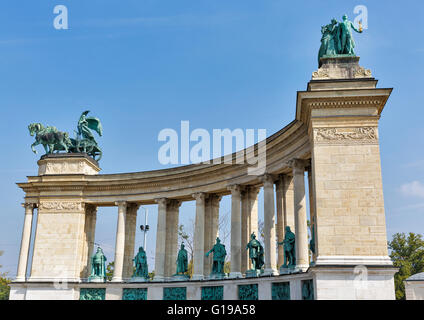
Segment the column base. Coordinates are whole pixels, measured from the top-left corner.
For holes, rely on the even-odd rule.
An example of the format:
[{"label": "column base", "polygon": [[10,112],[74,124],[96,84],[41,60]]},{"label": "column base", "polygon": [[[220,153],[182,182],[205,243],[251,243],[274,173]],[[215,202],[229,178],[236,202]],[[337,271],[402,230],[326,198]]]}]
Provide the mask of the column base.
[{"label": "column base", "polygon": [[163,276],[154,276],[153,280],[151,281],[156,282],[163,282],[167,279]]},{"label": "column base", "polygon": [[310,266],[308,265],[310,264],[298,264],[300,265],[296,265],[295,269],[300,271],[301,272],[306,272]]},{"label": "column base", "polygon": [[200,274],[200,275],[193,274],[192,278],[190,279],[193,280],[204,280],[204,275]]},{"label": "column base", "polygon": [[229,274],[229,278],[241,278],[243,277],[241,272],[230,272]]},{"label": "column base", "polygon": [[26,280],[26,278],[24,277],[18,277],[14,279],[13,282],[25,282]]},{"label": "column base", "polygon": [[122,278],[113,278],[112,277],[111,282],[116,282],[114,283],[119,282],[124,282]]},{"label": "column base", "polygon": [[268,269],[264,269],[263,273],[261,273],[261,276],[274,276],[279,274],[277,270],[278,269],[270,268]]}]

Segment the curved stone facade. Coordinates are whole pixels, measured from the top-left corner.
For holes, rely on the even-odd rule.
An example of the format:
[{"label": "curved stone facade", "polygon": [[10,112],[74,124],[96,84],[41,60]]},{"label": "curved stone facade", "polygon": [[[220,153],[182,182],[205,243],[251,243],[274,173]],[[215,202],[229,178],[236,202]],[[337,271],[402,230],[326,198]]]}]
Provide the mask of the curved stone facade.
[{"label": "curved stone facade", "polygon": [[[23,189],[27,206],[18,275],[12,286],[12,297],[20,297],[18,293],[41,281],[50,283],[61,279],[74,283],[72,291],[91,286],[82,282],[88,277],[89,259],[93,246],[97,207],[116,205],[118,218],[115,253],[115,269],[112,283],[104,285],[107,299],[111,291],[138,286],[126,284],[131,272],[131,260],[134,250],[135,219],[138,207],[145,204],[158,204],[158,216],[155,265],[156,283],[138,285],[154,292],[163,289],[174,272],[172,264],[175,260],[179,207],[182,201],[196,201],[195,247],[193,260],[194,280],[201,281],[183,284],[188,298],[200,299],[201,288],[213,285],[206,280],[210,271],[210,261],[204,257],[206,248],[210,248],[216,236],[220,197],[227,195],[232,196],[231,229],[231,278],[222,289],[224,298],[238,299],[230,287],[238,283],[259,284],[259,298],[271,299],[271,285],[282,277],[291,284],[292,299],[302,299],[302,285],[309,298],[328,299],[394,298],[393,277],[394,269],[388,256],[378,134],[378,120],[392,89],[376,89],[377,81],[367,73],[360,77],[349,78],[349,74],[360,67],[355,59],[346,64],[344,57],[343,66],[352,71],[327,74],[324,78],[315,76],[308,84],[308,90],[297,92],[296,119],[279,131],[266,139],[266,168],[258,175],[252,175],[247,159],[264,153],[257,152],[260,144],[232,155],[232,163],[222,163],[224,159],[216,159],[209,164],[198,164],[169,169],[121,174],[99,174],[98,164],[83,155],[45,157],[39,161],[39,174],[18,185]],[[257,194],[260,187],[264,187],[265,275],[271,278],[242,279],[250,263],[242,250],[251,232],[257,230]],[[277,267],[283,263],[282,250],[276,248],[275,237],[281,242],[284,238],[284,226],[291,226],[296,236],[296,270],[298,274],[278,275]],[[34,206],[39,207],[32,268],[29,279],[25,279],[29,224]],[[314,241],[312,260],[310,259],[305,192],[304,172],[308,173],[310,209]],[[367,289],[357,287],[357,264],[367,267]],[[148,299],[160,298],[161,294],[148,291]],[[79,298],[73,292],[67,298]]]}]

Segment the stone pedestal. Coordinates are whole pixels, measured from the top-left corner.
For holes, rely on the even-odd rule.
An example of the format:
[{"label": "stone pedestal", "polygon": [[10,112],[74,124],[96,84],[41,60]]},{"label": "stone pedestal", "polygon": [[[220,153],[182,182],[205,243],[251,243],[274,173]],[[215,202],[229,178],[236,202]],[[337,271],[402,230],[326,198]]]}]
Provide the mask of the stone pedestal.
[{"label": "stone pedestal", "polygon": [[130,278],[129,282],[134,283],[140,283],[149,282],[149,279],[147,279],[143,277],[131,277],[131,280]]},{"label": "stone pedestal", "polygon": [[96,161],[85,153],[58,153],[56,154],[50,154],[42,156],[40,160],[37,162],[39,166],[38,174],[39,176],[46,175],[56,175],[73,174],[96,175],[100,170],[100,168],[97,161]]}]

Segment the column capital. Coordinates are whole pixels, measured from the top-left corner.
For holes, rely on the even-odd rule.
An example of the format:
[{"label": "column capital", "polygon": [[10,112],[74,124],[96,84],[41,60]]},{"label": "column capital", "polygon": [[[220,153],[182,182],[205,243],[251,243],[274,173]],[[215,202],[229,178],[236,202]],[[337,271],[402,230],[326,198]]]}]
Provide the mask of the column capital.
[{"label": "column capital", "polygon": [[246,188],[250,196],[251,195],[257,195],[260,191],[261,187],[252,185],[248,185],[250,186],[246,186],[248,187]]},{"label": "column capital", "polygon": [[193,194],[192,193],[192,197],[197,201],[205,201],[206,197],[207,197],[206,193],[202,192],[198,192]]},{"label": "column capital", "polygon": [[85,210],[86,214],[92,214],[96,213],[97,209],[97,208],[98,207],[93,204],[85,203]]},{"label": "column capital", "polygon": [[182,201],[180,200],[175,199],[171,199],[168,201],[168,205],[172,207],[174,209],[176,209],[180,207],[182,203]]},{"label": "column capital", "polygon": [[288,166],[290,166],[293,170],[294,174],[298,174],[305,171],[305,168],[310,165],[310,159],[304,160],[306,159],[299,159],[295,158],[287,162]]},{"label": "column capital", "polygon": [[116,206],[120,207],[127,206],[127,201],[116,201],[115,204]]},{"label": "column capital", "polygon": [[273,186],[275,179],[276,181],[276,176],[272,174],[266,173],[264,175],[260,176],[260,179],[264,186]]},{"label": "column capital", "polygon": [[24,203],[20,204],[23,205],[21,206],[28,210],[33,209],[37,207],[38,207],[36,203]]},{"label": "column capital", "polygon": [[218,205],[222,198],[222,196],[221,195],[215,194],[210,194],[208,198],[212,203],[216,205],[217,203]]},{"label": "column capital", "polygon": [[127,214],[132,214],[136,215],[140,206],[142,206],[138,203],[133,202],[131,203],[127,203]]},{"label": "column capital", "polygon": [[240,185],[234,184],[232,185],[227,186],[227,190],[228,188],[229,192],[230,190],[232,195],[236,195],[240,196],[241,194],[242,189],[243,189]]},{"label": "column capital", "polygon": [[154,199],[155,202],[160,205],[167,205],[169,203],[169,199],[164,197],[162,198],[158,198]]}]

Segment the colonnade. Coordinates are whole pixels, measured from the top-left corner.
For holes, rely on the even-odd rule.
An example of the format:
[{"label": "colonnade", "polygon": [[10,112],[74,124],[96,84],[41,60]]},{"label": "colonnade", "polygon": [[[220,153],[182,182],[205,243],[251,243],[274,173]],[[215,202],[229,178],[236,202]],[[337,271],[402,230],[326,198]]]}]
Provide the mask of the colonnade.
[{"label": "colonnade", "polygon": [[[265,260],[264,275],[278,275],[277,265],[283,265],[283,246],[277,247],[277,242],[283,241],[286,226],[290,226],[296,237],[296,267],[304,271],[309,267],[309,251],[307,217],[305,193],[305,171],[308,171],[311,217],[314,213],[314,204],[310,160],[294,159],[287,164],[292,168],[292,174],[264,174],[256,184],[248,185],[231,184],[227,187],[231,195],[231,245],[227,253],[231,254],[230,277],[239,278],[252,267],[246,248],[252,232],[258,235],[258,194],[262,185],[264,192],[264,256]],[[211,249],[218,235],[219,223],[219,208],[222,194],[198,192],[191,196],[196,203],[193,260],[193,273],[192,280],[202,280],[211,273],[212,257],[206,257],[205,253]],[[181,200],[159,198],[154,200],[158,206],[154,281],[165,281],[176,273],[176,261],[178,250],[179,211]],[[115,248],[113,282],[127,281],[132,276],[137,212],[140,205],[134,202],[120,201],[115,203],[118,209]],[[26,202],[24,227],[16,281],[25,281],[26,277],[34,208],[38,205]],[[85,245],[82,256],[86,264],[82,274],[89,275],[91,269],[90,262],[93,249],[97,207],[88,203],[85,207]]]}]

